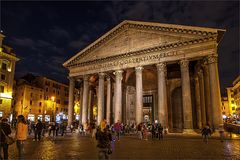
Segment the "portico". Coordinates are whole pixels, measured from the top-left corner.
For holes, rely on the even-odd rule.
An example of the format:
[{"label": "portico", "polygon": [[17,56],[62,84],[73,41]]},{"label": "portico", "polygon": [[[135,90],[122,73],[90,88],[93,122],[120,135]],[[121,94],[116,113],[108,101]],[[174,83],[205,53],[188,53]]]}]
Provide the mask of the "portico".
[{"label": "portico", "polygon": [[[87,118],[88,110],[92,113],[92,109],[87,109],[88,105],[89,85],[95,90],[97,110],[97,123],[99,124],[101,120],[106,119],[108,123],[113,123],[119,121],[126,123],[139,123],[144,121],[148,121],[152,122],[158,120],[165,128],[169,128],[169,132],[182,132],[185,130],[192,130],[208,123],[217,130],[222,123],[220,97],[220,92],[217,61],[217,47],[225,30],[218,29],[187,26],[145,22],[131,21],[124,21],[118,25],[91,44],[78,53],[63,64],[69,71],[70,82],[69,99],[69,111],[73,109],[73,90],[70,89],[74,86],[73,80],[83,79],[82,112],[82,123],[93,120]],[[69,125],[72,119],[69,112]]]}]

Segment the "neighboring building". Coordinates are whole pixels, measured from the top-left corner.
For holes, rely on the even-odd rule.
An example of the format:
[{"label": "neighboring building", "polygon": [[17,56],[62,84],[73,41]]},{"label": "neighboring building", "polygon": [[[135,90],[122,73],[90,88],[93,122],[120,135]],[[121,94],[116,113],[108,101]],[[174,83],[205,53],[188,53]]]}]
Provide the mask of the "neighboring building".
[{"label": "neighboring building", "polygon": [[[59,121],[62,119],[67,119],[68,105],[68,86],[64,84],[58,82],[41,76],[36,77],[31,75],[27,75],[23,78],[17,81],[17,85],[15,109],[18,115],[22,114],[32,121],[36,121],[38,119],[43,119],[43,117],[45,121],[55,121],[53,120]],[[77,106],[75,110],[75,115],[79,115],[79,93],[77,89],[75,89],[75,102]]]},{"label": "neighboring building", "polygon": [[222,114],[224,119],[230,116],[231,115],[229,109],[229,105],[228,98],[226,97],[222,97],[221,101],[222,103]]},{"label": "neighboring building", "polygon": [[5,36],[4,35],[0,33],[0,117],[3,117],[10,118],[10,121],[13,115],[12,101],[13,89],[14,78],[15,68],[15,62],[19,60],[16,56],[13,49],[3,44],[2,42]]},{"label": "neighboring building", "polygon": [[236,109],[236,113],[240,118],[240,74],[233,82],[233,88],[232,86],[234,100],[235,102]]},{"label": "neighboring building", "polygon": [[232,87],[227,87],[229,88],[226,88],[228,100],[229,106],[229,112],[232,117],[235,113],[236,115],[236,106],[234,98],[234,93]]},{"label": "neighboring building", "polygon": [[[78,81],[83,81],[83,90],[82,124],[88,121],[87,114],[89,109],[87,103],[90,98],[88,92],[90,83],[95,97],[97,97],[97,122],[99,125],[101,121],[106,118],[108,123],[116,123],[118,120],[124,123],[134,123],[138,124],[144,121],[153,122],[156,120],[171,132],[185,132],[192,131],[196,128],[201,128],[208,123],[216,130],[223,124],[222,116],[220,86],[218,72],[218,55],[217,51],[225,30],[221,29],[189,26],[135,21],[123,21],[108,32],[89,45],[64,63],[63,66],[69,70],[70,88]],[[73,103],[72,99],[74,92],[70,89],[69,104]],[[72,113],[69,112],[69,125],[71,122],[71,117]],[[70,110],[73,105],[69,105]]]}]

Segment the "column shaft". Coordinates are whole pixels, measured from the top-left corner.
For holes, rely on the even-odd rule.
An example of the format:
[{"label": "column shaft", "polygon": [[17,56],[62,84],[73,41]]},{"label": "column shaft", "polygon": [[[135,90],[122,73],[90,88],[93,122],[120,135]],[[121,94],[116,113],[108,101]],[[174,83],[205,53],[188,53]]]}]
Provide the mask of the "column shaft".
[{"label": "column shaft", "polygon": [[143,67],[137,67],[135,68],[136,76],[136,104],[135,102],[136,106],[135,105],[136,109],[136,124],[138,124],[142,122],[143,120],[143,99],[142,101],[143,97],[142,84],[142,71]]},{"label": "column shaft", "polygon": [[210,86],[211,101],[213,117],[212,116],[213,124],[213,128],[215,129],[219,129],[220,125],[224,124],[223,123],[221,109],[221,99],[220,90],[219,77],[218,72],[217,59],[217,55],[212,55],[207,57],[209,70]]},{"label": "column shaft", "polygon": [[74,106],[73,104],[74,98],[74,94],[75,80],[73,78],[69,78],[69,96],[68,111],[68,125],[69,127],[72,123],[73,117],[73,110]]},{"label": "column shaft", "polygon": [[88,101],[88,97],[89,87],[88,76],[86,76],[88,75],[84,76],[83,93],[83,98],[82,113],[82,124],[85,124],[87,121],[87,117],[88,113],[87,115]]},{"label": "column shaft", "polygon": [[110,124],[111,114],[111,80],[109,76],[107,79],[107,104],[106,111],[107,109],[106,115],[106,119],[108,124]]},{"label": "column shaft", "polygon": [[202,121],[201,112],[200,97],[200,90],[199,83],[199,79],[196,75],[195,80],[195,95],[196,105],[197,119],[197,125],[198,129],[201,129],[202,127]]},{"label": "column shaft", "polygon": [[168,128],[168,119],[167,102],[167,98],[166,81],[166,72],[167,74],[166,68],[166,64],[164,63],[159,63],[158,65],[157,63],[158,80],[158,115],[159,121],[162,125],[165,129],[165,127]]},{"label": "column shaft", "polygon": [[211,99],[210,95],[211,97],[210,92],[210,86],[209,75],[208,66],[206,65],[204,65],[203,70],[204,81],[205,95],[205,100],[206,116],[206,120],[209,125],[212,126],[212,117],[211,104],[210,97]]},{"label": "column shaft", "polygon": [[116,71],[115,72],[116,79],[115,90],[115,111],[114,120],[115,124],[118,120],[121,122],[122,122],[122,75],[123,71],[122,70],[118,70]]},{"label": "column shaft", "polygon": [[204,85],[203,72],[201,69],[198,74],[199,75],[199,79],[200,93],[200,100],[201,110],[201,114],[202,126],[203,128],[206,124],[206,116],[205,101],[205,88],[204,90],[205,86]]},{"label": "column shaft", "polygon": [[99,81],[98,96],[98,109],[97,107],[98,112],[97,117],[97,121],[98,125],[99,125],[101,121],[102,121],[104,117],[103,118],[104,111],[104,107],[103,109],[104,105],[104,75],[106,74],[102,73],[99,73]]},{"label": "column shaft", "polygon": [[181,60],[180,62],[181,70],[182,88],[182,93],[183,107],[183,111],[184,129],[192,129],[192,110],[191,93],[190,86],[189,69],[189,65],[188,67],[189,62],[186,60]]},{"label": "column shaft", "polygon": [[83,86],[81,86],[80,91],[80,111],[79,124],[82,124],[82,115],[83,101]]}]

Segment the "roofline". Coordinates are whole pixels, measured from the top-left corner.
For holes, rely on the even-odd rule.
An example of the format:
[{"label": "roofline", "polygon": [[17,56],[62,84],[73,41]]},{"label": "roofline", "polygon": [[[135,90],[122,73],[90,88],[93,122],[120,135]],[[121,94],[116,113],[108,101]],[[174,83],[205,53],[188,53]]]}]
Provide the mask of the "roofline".
[{"label": "roofline", "polygon": [[[130,23],[129,24],[145,25],[149,25],[162,27],[166,27],[180,29],[197,30],[201,31],[217,33],[220,32],[224,32],[227,30],[223,29],[211,28],[205,27],[189,26],[185,25],[169,24],[153,22],[136,21],[130,20],[124,20],[109,31],[104,34],[101,36],[96,40],[92,43],[91,43],[86,47],[79,52],[68,60],[63,63],[63,66],[67,68],[67,64],[83,53],[90,48],[112,33],[113,32],[118,28],[120,28],[122,25]],[[222,37],[222,36],[218,38],[221,39]]]}]

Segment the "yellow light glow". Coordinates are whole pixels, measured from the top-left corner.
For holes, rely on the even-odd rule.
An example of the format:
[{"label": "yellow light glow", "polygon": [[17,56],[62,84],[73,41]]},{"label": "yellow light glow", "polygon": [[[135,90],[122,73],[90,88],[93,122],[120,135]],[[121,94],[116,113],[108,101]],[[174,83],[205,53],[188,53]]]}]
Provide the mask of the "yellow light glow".
[{"label": "yellow light glow", "polygon": [[10,92],[8,93],[0,93],[0,98],[12,99],[12,93]]},{"label": "yellow light glow", "polygon": [[6,69],[9,71],[7,72],[11,72],[11,68]]},{"label": "yellow light glow", "polygon": [[55,97],[53,95],[51,98],[52,101],[55,101]]}]

